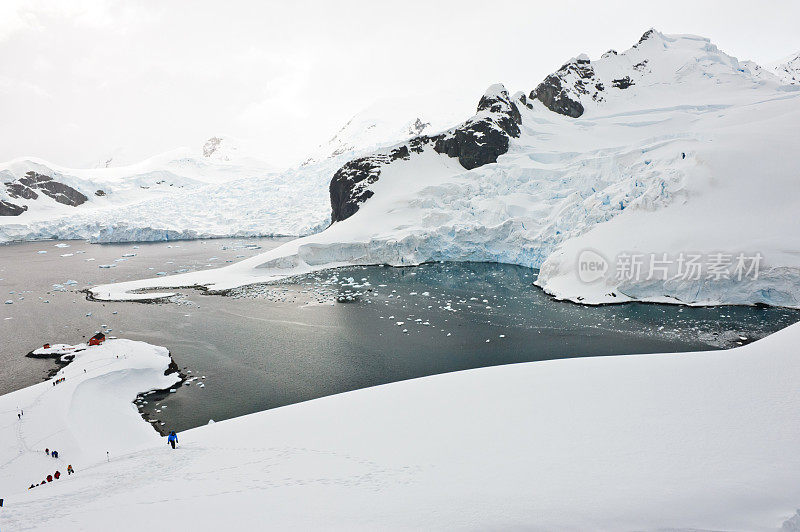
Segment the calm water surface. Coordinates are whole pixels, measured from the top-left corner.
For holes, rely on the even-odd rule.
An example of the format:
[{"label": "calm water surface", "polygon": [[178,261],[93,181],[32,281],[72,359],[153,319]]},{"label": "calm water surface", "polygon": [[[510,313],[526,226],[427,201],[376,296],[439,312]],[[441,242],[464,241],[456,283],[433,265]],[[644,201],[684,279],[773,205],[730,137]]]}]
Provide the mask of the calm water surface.
[{"label": "calm water surface", "polygon": [[350,390],[427,375],[491,365],[569,357],[700,350],[736,346],[741,337],[759,338],[800,320],[800,312],[750,307],[694,308],[639,304],[587,307],[553,301],[532,285],[536,271],[515,266],[477,263],[428,264],[413,268],[361,267],[330,271],[237,291],[228,296],[207,296],[192,290],[182,291],[176,302],[159,304],[89,302],[78,290],[90,285],[221,266],[282,244],[280,239],[224,239],[168,243],[107,245],[51,241],[0,246],[0,298],[14,302],[0,307],[0,395],[39,381],[52,366],[52,362],[27,359],[23,354],[46,342],[78,343],[102,328],[114,335],[167,346],[178,364],[196,376],[206,376],[203,389],[194,383],[160,401],[150,401],[144,411],[176,430]]}]

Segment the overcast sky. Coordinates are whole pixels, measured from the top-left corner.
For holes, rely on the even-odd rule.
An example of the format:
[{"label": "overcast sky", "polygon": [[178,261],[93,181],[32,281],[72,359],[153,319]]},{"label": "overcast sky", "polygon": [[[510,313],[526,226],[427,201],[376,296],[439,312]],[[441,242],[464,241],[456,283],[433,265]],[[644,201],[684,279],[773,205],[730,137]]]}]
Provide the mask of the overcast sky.
[{"label": "overcast sky", "polygon": [[197,1],[118,2],[101,0],[37,2],[0,1],[0,161],[20,156],[37,156],[65,166],[86,166],[113,155],[117,162],[130,162],[180,146],[198,146],[211,135],[226,134],[250,141],[264,158],[281,165],[291,164],[331,136],[351,116],[381,96],[443,98],[437,94],[457,95],[441,105],[464,106],[465,119],[489,84],[502,81],[510,91],[530,89],[569,58],[585,51],[594,59],[608,49],[626,50],[651,26],[665,33],[693,33],[708,37],[723,50],[739,58],[770,63],[800,49],[800,1],[720,2],[691,1],[647,2],[550,1],[546,2],[438,1]]}]

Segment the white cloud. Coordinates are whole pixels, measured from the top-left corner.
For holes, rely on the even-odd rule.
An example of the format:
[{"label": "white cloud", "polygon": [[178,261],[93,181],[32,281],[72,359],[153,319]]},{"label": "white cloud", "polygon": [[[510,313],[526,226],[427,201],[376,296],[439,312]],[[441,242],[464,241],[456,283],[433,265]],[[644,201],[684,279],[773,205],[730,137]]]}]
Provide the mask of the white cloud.
[{"label": "white cloud", "polygon": [[131,160],[183,145],[196,145],[210,135],[225,132],[263,146],[264,156],[280,164],[297,160],[333,134],[350,116],[381,97],[414,93],[454,93],[474,104],[489,84],[502,81],[510,89],[528,90],[566,59],[584,51],[595,57],[609,48],[626,49],[651,25],[665,32],[705,34],[731,54],[764,62],[800,49],[795,24],[800,18],[800,5],[792,2],[750,3],[684,1],[650,6],[637,2],[509,2],[493,5],[477,1],[401,2],[338,1],[266,2],[73,0],[69,2],[0,2],[0,63],[2,67],[0,111],[5,126],[0,131],[0,160],[32,154],[66,165],[88,164],[112,153],[124,153]]}]

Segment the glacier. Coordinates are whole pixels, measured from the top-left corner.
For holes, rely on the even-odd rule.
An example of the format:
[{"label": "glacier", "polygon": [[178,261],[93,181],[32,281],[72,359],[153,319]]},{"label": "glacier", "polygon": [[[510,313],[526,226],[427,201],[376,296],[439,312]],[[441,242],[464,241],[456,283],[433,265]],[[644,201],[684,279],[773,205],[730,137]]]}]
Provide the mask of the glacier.
[{"label": "glacier", "polygon": [[[800,304],[800,244],[796,213],[800,190],[796,124],[800,121],[800,87],[784,83],[776,75],[730,57],[704,38],[684,35],[669,36],[650,30],[630,51],[606,54],[597,61],[574,57],[559,72],[565,98],[575,98],[584,110],[577,119],[551,110],[532,93],[530,101],[516,93],[521,119],[521,134],[495,162],[468,171],[455,160],[428,147],[382,166],[379,179],[369,185],[372,195],[352,216],[321,231],[224,269],[93,288],[93,296],[102,299],[144,299],[155,296],[141,290],[156,289],[159,296],[171,293],[160,289],[181,286],[204,286],[212,292],[318,269],[356,264],[405,266],[439,260],[508,262],[541,269],[537,284],[558,298],[590,304],[621,302],[636,299],[687,304],[758,303],[796,307]],[[578,253],[587,246],[611,258],[622,250],[633,252],[721,251],[762,253],[765,261],[760,277],[745,286],[723,279],[686,283],[617,283],[611,275],[591,285],[580,283],[575,269]],[[631,82],[622,89],[612,83],[623,76]],[[571,64],[579,64],[585,78],[575,77]],[[585,91],[587,78],[603,90]]]}]

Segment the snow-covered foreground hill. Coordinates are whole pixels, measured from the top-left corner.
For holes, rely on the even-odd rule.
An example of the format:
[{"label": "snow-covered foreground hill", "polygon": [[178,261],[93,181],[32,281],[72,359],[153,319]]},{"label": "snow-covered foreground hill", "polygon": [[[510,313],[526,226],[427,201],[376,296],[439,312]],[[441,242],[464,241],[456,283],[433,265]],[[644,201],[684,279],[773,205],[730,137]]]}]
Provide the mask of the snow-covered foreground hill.
[{"label": "snow-covered foreground hill", "polygon": [[[219,530],[233,525],[246,529],[372,529],[697,530],[773,530],[798,524],[795,512],[800,502],[800,417],[800,371],[795,348],[800,340],[799,324],[757,342],[728,351],[570,359],[492,367],[413,380],[343,394],[204,426],[179,434],[179,448],[173,451],[153,431],[150,438],[132,437],[129,450],[118,448],[106,462],[105,444],[151,428],[143,421],[108,422],[105,412],[115,408],[119,417],[134,421],[136,410],[112,389],[137,390],[161,384],[137,380],[142,374],[90,368],[96,374],[77,387],[72,401],[47,402],[72,381],[78,368],[66,367],[67,381],[54,387],[48,382],[0,398],[3,450],[0,473],[5,504],[0,513],[2,530],[107,530],[112,522],[114,530]],[[59,448],[63,461],[73,463],[76,474],[27,491],[28,484],[56,468],[42,450],[47,446]],[[91,431],[77,439],[89,450],[67,445],[68,438],[99,412],[103,414]],[[24,420],[17,420],[16,407],[24,408]],[[143,354],[150,347],[129,343]]]},{"label": "snow-covered foreground hill", "polygon": [[[38,484],[48,475],[58,471],[66,477],[68,464],[75,468],[105,460],[107,451],[112,457],[140,448],[148,448],[160,441],[158,434],[141,418],[132,402],[139,393],[154,389],[165,389],[180,381],[176,368],[170,369],[171,360],[167,349],[129,340],[112,339],[99,346],[79,345],[73,352],[63,345],[54,345],[52,349],[38,352],[67,352],[75,354],[74,360],[50,380],[0,397],[0,433],[0,493],[22,492],[32,484]],[[0,512],[0,529],[6,531],[7,517]],[[58,450],[59,458],[53,458],[45,454],[45,449]],[[55,486],[47,484],[40,489],[45,491]],[[13,526],[7,530],[19,530]]]},{"label": "snow-covered foreground hill", "polygon": [[[594,62],[582,56],[570,60],[529,94],[509,95],[501,85],[492,86],[480,101],[477,115],[460,126],[435,136],[422,136],[350,162],[337,171],[330,185],[334,224],[322,233],[293,241],[260,256],[223,269],[94,288],[96,298],[129,299],[152,297],[129,290],[197,285],[219,290],[321,268],[350,264],[410,265],[437,260],[499,261],[543,268],[538,283],[555,296],[588,303],[619,302],[637,299],[694,304],[739,303],[800,307],[800,228],[796,214],[800,192],[797,125],[800,121],[800,88],[751,63],[737,61],[703,38],[685,35],[669,36],[651,30],[631,49],[622,53],[610,51]],[[619,275],[619,256],[632,255],[648,258],[665,254],[672,263],[663,278],[654,277],[644,263],[639,276]],[[578,260],[585,249],[591,249],[607,263],[602,276],[582,283]],[[705,263],[696,277],[678,278],[675,271],[681,254],[699,254]],[[760,257],[757,270],[737,277],[734,262],[737,256]],[[728,259],[727,275],[715,275],[709,263],[717,253]]]}]

